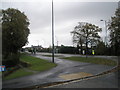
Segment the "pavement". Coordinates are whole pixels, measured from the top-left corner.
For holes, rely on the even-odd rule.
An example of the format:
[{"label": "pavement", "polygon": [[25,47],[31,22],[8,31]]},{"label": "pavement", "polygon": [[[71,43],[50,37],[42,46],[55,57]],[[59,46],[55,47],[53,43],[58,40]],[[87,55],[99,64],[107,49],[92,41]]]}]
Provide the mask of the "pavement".
[{"label": "pavement", "polygon": [[[38,74],[34,74],[32,75],[26,76],[19,78],[14,79],[5,81],[3,81],[2,86],[2,88],[23,88],[32,86],[37,85],[49,83],[63,81],[70,80],[71,78],[72,77],[74,79],[81,77],[92,75],[95,75],[104,71],[105,71],[109,70],[113,68],[112,66],[100,65],[96,64],[84,63],[80,62],[72,61],[61,59],[60,59],[57,57],[55,57],[55,62],[57,65],[57,66],[47,71],[36,73]],[[33,56],[47,60],[51,62],[52,60],[52,58],[50,57],[42,56],[42,54],[47,54],[45,53],[36,53],[38,54],[34,55]],[[65,54],[65,56],[70,56],[72,55]],[[110,87],[112,87],[111,84]],[[70,78],[66,78],[69,77],[70,77]],[[62,55],[64,55],[63,53]]]}]

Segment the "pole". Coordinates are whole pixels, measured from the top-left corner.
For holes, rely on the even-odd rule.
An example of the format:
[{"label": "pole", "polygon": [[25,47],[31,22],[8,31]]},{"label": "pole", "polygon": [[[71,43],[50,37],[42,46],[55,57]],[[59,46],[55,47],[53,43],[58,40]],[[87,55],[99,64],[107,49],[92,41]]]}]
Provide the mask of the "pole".
[{"label": "pole", "polygon": [[105,29],[106,33],[105,44],[107,47],[107,23],[105,19]]},{"label": "pole", "polygon": [[54,64],[54,17],[53,4],[53,0],[52,1],[52,61]]},{"label": "pole", "polygon": [[86,58],[87,60],[87,55],[88,49],[87,44],[88,46],[87,37],[86,35]]}]

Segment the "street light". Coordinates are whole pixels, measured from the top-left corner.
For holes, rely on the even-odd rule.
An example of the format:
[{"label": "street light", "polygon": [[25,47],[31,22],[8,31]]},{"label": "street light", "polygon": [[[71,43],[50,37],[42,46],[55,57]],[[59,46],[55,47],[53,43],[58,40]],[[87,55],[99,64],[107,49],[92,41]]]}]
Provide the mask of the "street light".
[{"label": "street light", "polygon": [[53,0],[52,1],[52,61],[54,64],[54,17],[53,4]]},{"label": "street light", "polygon": [[105,32],[106,30],[105,34],[106,32],[105,40],[105,44],[107,47],[107,21],[105,20],[101,20],[99,21],[104,21],[105,25]]}]

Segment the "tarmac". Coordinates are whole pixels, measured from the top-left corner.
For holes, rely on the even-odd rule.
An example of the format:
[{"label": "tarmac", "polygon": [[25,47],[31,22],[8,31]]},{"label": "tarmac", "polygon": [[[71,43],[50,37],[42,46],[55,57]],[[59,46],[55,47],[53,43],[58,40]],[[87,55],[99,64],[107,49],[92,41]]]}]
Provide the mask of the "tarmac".
[{"label": "tarmac", "polygon": [[113,89],[117,88],[115,89],[118,90],[119,86],[118,88],[118,73],[117,72],[113,72],[102,76],[97,77],[84,80],[73,82],[60,84],[47,87],[45,88],[115,88]]},{"label": "tarmac", "polygon": [[[57,65],[57,66],[47,71],[41,72],[39,72],[35,74],[31,75],[18,78],[10,80],[4,81],[3,80],[2,87],[3,88],[24,88],[28,87],[35,86],[48,83],[58,82],[65,81],[69,80],[74,79],[85,77],[95,75],[99,73],[101,73],[105,71],[109,70],[113,68],[113,66],[101,65],[88,63],[84,63],[75,61],[71,61],[62,59],[59,59],[59,57],[55,57],[55,62]],[[47,60],[51,62],[52,60],[52,58],[50,57],[42,56],[43,54],[47,54],[45,53],[36,53],[38,54],[34,55],[33,56],[43,59]],[[65,55],[68,56],[72,56],[70,55]],[[63,53],[62,55],[64,55]]]}]

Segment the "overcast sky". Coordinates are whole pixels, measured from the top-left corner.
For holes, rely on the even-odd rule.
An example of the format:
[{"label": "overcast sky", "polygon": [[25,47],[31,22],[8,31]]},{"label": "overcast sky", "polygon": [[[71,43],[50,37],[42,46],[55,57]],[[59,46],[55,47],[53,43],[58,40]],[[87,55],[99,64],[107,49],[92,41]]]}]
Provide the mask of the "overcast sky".
[{"label": "overcast sky", "polygon": [[[54,26],[55,34],[55,44],[56,46],[58,40],[58,45],[64,44],[63,45],[73,46],[72,40],[72,36],[70,33],[78,23],[79,22],[86,22],[91,23],[97,25],[102,28],[103,28],[103,32],[100,34],[103,38],[104,36],[104,22],[99,21],[102,19],[109,21],[107,20],[109,20],[111,16],[113,16],[115,11],[118,6],[118,3],[116,2],[76,2],[74,1],[70,2],[54,2],[54,17],[55,23],[54,21],[55,27]],[[52,38],[51,34],[52,36],[51,30],[52,32],[51,25],[52,27],[51,18],[51,1],[47,2],[41,1],[43,2],[38,1],[26,2],[16,2],[15,1],[13,2],[2,2],[2,8],[5,9],[10,8],[14,8],[18,9],[26,14],[30,22],[30,27],[29,25],[30,33],[30,34],[28,38],[29,44],[26,46],[37,45],[41,45],[44,47],[50,47],[48,46],[52,45]]]}]

